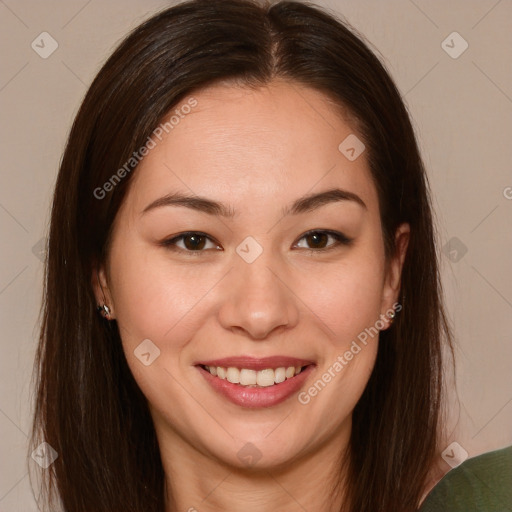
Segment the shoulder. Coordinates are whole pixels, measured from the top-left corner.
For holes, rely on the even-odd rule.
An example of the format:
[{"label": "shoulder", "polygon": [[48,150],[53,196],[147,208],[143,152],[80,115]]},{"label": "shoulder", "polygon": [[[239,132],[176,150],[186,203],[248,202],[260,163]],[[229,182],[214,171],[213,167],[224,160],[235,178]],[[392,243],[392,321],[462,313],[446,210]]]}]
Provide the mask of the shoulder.
[{"label": "shoulder", "polygon": [[490,452],[468,459],[459,466],[449,471],[430,492],[420,507],[418,512],[503,512],[507,510],[512,510],[512,445],[506,448]]}]

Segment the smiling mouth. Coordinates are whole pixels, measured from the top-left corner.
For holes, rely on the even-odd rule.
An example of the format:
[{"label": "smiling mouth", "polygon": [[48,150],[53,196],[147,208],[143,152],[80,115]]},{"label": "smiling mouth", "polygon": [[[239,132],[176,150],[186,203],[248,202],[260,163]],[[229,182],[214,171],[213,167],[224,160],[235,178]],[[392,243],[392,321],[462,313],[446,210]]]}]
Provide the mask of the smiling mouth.
[{"label": "smiling mouth", "polygon": [[310,365],[299,366],[295,367],[293,366],[263,369],[258,371],[250,369],[231,367],[209,366],[200,364],[199,366],[218,379],[225,380],[233,384],[237,384],[243,387],[250,387],[259,388],[276,386],[298,375]]}]

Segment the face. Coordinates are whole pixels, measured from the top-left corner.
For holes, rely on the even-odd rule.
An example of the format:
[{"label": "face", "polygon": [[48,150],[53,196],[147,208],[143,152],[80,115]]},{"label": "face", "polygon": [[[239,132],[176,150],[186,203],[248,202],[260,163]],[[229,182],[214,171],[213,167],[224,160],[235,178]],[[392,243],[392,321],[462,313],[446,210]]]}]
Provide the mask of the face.
[{"label": "face", "polygon": [[[108,260],[98,271],[104,290],[94,287],[99,304],[106,301],[119,327],[128,364],[148,401],[160,444],[172,449],[185,449],[232,466],[245,466],[252,460],[262,467],[275,467],[309,456],[323,446],[337,447],[350,433],[352,411],[364,390],[374,365],[378,344],[377,330],[390,327],[385,315],[397,300],[401,267],[407,243],[408,225],[397,230],[398,254],[386,264],[377,196],[364,150],[358,157],[357,134],[322,93],[294,84],[275,82],[256,91],[219,84],[194,95],[197,104],[149,151],[134,173],[129,191],[116,218]],[[178,195],[205,199],[189,202]]]}]

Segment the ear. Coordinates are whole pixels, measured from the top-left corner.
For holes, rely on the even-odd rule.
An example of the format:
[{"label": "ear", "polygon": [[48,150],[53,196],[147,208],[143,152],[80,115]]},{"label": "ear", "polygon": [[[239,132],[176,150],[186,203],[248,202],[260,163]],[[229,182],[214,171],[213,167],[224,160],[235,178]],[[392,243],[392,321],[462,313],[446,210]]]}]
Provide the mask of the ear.
[{"label": "ear", "polygon": [[402,309],[394,306],[397,303],[400,291],[402,269],[408,247],[410,235],[410,227],[408,223],[403,223],[397,229],[395,233],[395,253],[389,262],[387,271],[384,282],[381,305],[381,316],[387,323],[387,329],[391,324],[392,320],[389,316],[390,311],[398,310]]},{"label": "ear", "polygon": [[101,306],[105,305],[109,307],[110,312],[107,318],[109,320],[115,319],[115,313],[114,306],[108,282],[106,270],[104,265],[94,264],[91,278],[91,282],[96,300],[97,305]]}]

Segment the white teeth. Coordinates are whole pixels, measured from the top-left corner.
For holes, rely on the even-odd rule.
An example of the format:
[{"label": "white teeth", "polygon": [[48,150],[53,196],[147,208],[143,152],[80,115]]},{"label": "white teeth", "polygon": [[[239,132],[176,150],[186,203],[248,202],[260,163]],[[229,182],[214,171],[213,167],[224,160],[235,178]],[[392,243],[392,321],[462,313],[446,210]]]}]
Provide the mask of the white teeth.
[{"label": "white teeth", "polygon": [[273,370],[275,375],[274,377],[275,383],[280,383],[285,381],[286,379],[286,369],[283,367]]},{"label": "white teeth", "polygon": [[257,374],[257,384],[264,387],[273,385],[274,383],[274,370],[272,369],[263,369],[265,370],[258,371]]},{"label": "white teeth", "polygon": [[247,369],[243,369],[241,370],[240,371],[240,384],[245,385],[255,385],[257,382],[257,372],[254,370]]},{"label": "white teeth", "polygon": [[235,367],[223,368],[225,367],[206,366],[205,368],[213,375],[221,379],[225,379],[234,384],[239,384],[243,386],[253,386],[266,387],[281,383],[293,377],[301,372],[302,367],[281,367],[274,369],[266,369],[258,371],[247,369],[239,369]]},{"label": "white teeth", "polygon": [[294,376],[295,372],[295,367],[287,367],[285,372],[286,378],[290,378]]},{"label": "white teeth", "polygon": [[230,382],[234,384],[238,384],[240,381],[240,370],[237,370],[239,369],[233,367],[229,367],[227,370],[226,375],[226,379]]}]

